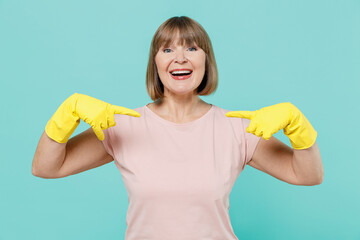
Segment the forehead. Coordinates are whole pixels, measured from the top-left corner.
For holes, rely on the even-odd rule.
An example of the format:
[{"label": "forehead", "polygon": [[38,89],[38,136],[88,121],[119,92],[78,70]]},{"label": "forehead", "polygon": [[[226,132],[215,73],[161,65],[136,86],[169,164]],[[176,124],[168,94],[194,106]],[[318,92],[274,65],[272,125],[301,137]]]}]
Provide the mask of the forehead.
[{"label": "forehead", "polygon": [[196,45],[198,41],[197,42],[196,34],[190,32],[183,29],[167,29],[161,35],[158,40],[158,47],[165,47],[173,45],[173,46],[182,45],[191,45],[195,44]]}]

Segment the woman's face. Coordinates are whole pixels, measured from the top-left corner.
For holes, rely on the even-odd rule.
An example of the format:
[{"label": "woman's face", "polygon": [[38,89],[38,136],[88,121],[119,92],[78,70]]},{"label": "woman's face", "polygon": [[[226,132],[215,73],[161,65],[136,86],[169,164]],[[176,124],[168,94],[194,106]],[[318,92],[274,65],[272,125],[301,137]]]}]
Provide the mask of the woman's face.
[{"label": "woman's face", "polygon": [[[177,44],[173,44],[168,47],[161,47],[155,57],[155,61],[160,79],[164,86],[164,95],[173,94],[183,95],[186,94],[193,94],[200,84],[205,74],[205,67],[206,55],[204,51],[196,45],[184,46]],[[173,42],[177,43],[178,41]]]}]

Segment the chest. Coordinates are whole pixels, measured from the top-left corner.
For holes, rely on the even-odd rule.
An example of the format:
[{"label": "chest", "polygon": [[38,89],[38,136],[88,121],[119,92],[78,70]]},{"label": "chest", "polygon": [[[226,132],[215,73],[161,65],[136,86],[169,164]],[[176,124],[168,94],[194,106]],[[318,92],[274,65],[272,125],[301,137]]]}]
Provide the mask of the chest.
[{"label": "chest", "polygon": [[241,149],[233,134],[231,127],[227,126],[215,126],[212,122],[200,125],[190,131],[187,129],[162,128],[160,132],[158,128],[147,126],[145,131],[134,132],[122,141],[121,153],[117,159],[119,168],[130,197],[141,199],[171,198],[175,199],[179,198],[196,197],[200,199],[216,199],[220,198],[229,192],[240,172],[242,164],[241,159]]}]

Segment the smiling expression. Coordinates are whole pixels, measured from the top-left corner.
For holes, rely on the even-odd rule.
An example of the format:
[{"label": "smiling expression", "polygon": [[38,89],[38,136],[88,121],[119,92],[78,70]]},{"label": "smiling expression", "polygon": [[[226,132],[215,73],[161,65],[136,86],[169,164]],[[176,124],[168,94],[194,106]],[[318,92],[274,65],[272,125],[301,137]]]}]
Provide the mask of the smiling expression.
[{"label": "smiling expression", "polygon": [[189,46],[178,44],[178,40],[176,40],[169,46],[161,46],[155,57],[155,62],[160,79],[164,86],[164,94],[166,95],[168,91],[178,94],[194,93],[203,79],[205,72],[206,53],[195,44]]}]

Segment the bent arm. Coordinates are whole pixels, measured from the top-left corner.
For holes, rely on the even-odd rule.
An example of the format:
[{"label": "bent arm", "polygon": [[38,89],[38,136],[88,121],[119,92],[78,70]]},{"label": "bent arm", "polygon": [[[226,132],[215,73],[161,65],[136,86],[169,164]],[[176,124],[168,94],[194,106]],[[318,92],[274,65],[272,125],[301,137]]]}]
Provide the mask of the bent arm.
[{"label": "bent arm", "polygon": [[316,142],[310,147],[306,149],[300,150],[294,149],[292,163],[295,174],[298,179],[302,179],[302,182],[309,185],[322,183],[324,176],[324,171],[321,157],[319,148]]},{"label": "bent arm", "polygon": [[60,178],[75,174],[94,168],[101,166],[114,160],[112,156],[107,153],[102,142],[98,139],[91,127],[90,128],[73,137],[66,143],[58,143],[47,136],[46,132],[43,133],[38,144],[34,157],[32,167],[32,175],[43,178]]},{"label": "bent arm", "polygon": [[57,174],[63,163],[65,159],[66,151],[66,147],[67,143],[59,143],[55,141],[48,136],[45,131],[44,131],[40,139],[35,152],[32,165],[32,175],[45,178],[56,178]]},{"label": "bent arm", "polygon": [[322,182],[324,173],[319,149],[316,142],[314,145],[307,149],[299,150],[293,149],[288,146],[273,136],[268,141],[261,138],[256,148],[252,158],[247,164],[276,178],[287,183],[295,185],[316,185]]}]

